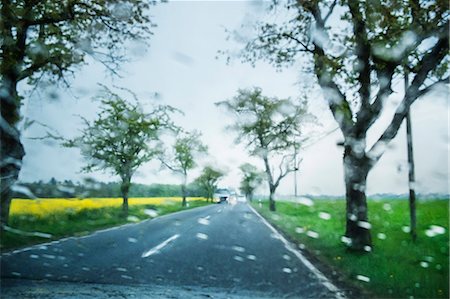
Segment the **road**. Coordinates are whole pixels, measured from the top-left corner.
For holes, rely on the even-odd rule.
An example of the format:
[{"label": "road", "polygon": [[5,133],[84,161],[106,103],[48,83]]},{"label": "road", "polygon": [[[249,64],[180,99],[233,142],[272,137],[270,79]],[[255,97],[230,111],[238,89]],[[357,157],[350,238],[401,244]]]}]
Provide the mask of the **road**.
[{"label": "road", "polygon": [[[58,289],[50,286],[61,281],[62,287],[71,288],[75,286],[85,290],[94,285],[113,288],[128,287],[129,291],[123,290],[121,296],[127,297],[131,290],[143,289],[144,294],[150,290],[158,290],[160,297],[177,298],[195,297],[226,298],[335,298],[339,295],[331,284],[298,252],[245,203],[239,203],[235,205],[221,204],[208,206],[176,213],[137,223],[97,232],[85,237],[69,238],[3,254],[1,258],[2,295],[11,298],[20,294],[24,296],[28,295],[21,287],[36,295],[36,289],[47,298]],[[46,287],[52,291],[42,293]],[[141,296],[137,292],[136,299]]]}]

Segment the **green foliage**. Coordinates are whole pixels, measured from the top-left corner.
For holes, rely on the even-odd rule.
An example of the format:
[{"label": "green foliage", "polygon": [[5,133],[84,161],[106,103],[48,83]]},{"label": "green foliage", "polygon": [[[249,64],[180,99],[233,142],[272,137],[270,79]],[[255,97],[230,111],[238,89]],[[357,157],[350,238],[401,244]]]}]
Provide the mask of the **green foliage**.
[{"label": "green foliage", "polygon": [[188,171],[196,167],[196,163],[195,158],[199,155],[207,152],[207,146],[200,141],[201,133],[196,131],[192,132],[179,132],[174,144],[172,153],[168,155],[162,152],[160,159],[163,164],[173,171],[181,174],[186,176]]},{"label": "green foliage", "polygon": [[130,182],[132,176],[139,166],[157,156],[162,151],[158,141],[163,130],[171,130],[175,128],[170,119],[170,114],[176,110],[169,106],[157,106],[149,113],[144,112],[138,103],[131,104],[109,90],[105,88],[101,98],[101,111],[96,119],[91,123],[84,119],[85,126],[82,130],[80,136],[65,143],[66,146],[79,148],[88,165],[82,169],[87,172],[95,170],[109,170],[114,174],[120,176],[123,182]]},{"label": "green foliage", "polygon": [[[280,182],[287,174],[291,172],[297,167],[294,163],[294,152],[297,146],[297,150],[303,139],[301,131],[303,124],[307,122],[314,122],[316,118],[307,112],[306,102],[300,102],[296,105],[291,99],[285,99],[271,98],[263,95],[261,88],[255,88],[251,90],[245,89],[238,90],[238,95],[230,100],[216,103],[216,105],[223,106],[235,116],[236,122],[231,128],[235,130],[238,134],[236,142],[244,142],[246,147],[250,154],[262,158],[264,162],[271,199]],[[270,164],[269,159],[275,157],[281,160],[278,165],[279,171],[276,177],[273,168]]]},{"label": "green foliage", "polygon": [[35,84],[44,75],[54,79],[60,79],[68,72],[73,72],[75,66],[85,63],[87,56],[98,60],[115,72],[119,63],[125,60],[125,53],[123,45],[128,41],[139,40],[143,41],[151,35],[151,29],[154,25],[150,19],[150,6],[157,1],[126,0],[122,1],[114,0],[85,0],[55,1],[51,0],[37,1],[20,0],[3,2],[1,11],[2,29],[2,71],[6,70],[15,65],[19,81],[28,78],[30,84]]},{"label": "green foliage", "polygon": [[196,179],[194,183],[198,185],[203,191],[208,199],[212,199],[214,193],[217,188],[217,182],[218,182],[220,178],[224,176],[223,172],[210,166],[206,166],[203,170],[200,176]]},{"label": "green foliage", "polygon": [[[25,232],[40,232],[53,235],[50,240],[55,240],[69,236],[79,236],[86,235],[100,229],[124,224],[130,221],[123,218],[121,209],[117,207],[110,208],[90,209],[81,210],[76,213],[71,212],[50,214],[45,217],[36,218],[31,215],[12,215],[10,221],[10,225],[15,228]],[[190,201],[188,207],[182,207],[176,204],[152,205],[132,205],[129,209],[129,219],[140,221],[149,219],[149,215],[145,213],[145,209],[152,209],[160,216],[182,210],[203,206],[207,204],[204,200],[196,200]],[[15,248],[49,241],[49,239],[22,235],[5,231],[0,236],[0,247],[2,250]]]},{"label": "green foliage", "polygon": [[[368,201],[373,242],[372,253],[365,255],[352,253],[346,250],[340,243],[345,221],[345,200],[313,200],[313,205],[303,205],[304,201],[297,202],[279,202],[276,214],[269,213],[257,204],[253,206],[272,223],[288,235],[290,239],[303,246],[320,261],[332,267],[333,270],[338,272],[334,277],[348,283],[369,290],[374,298],[449,298],[449,243],[448,228],[449,206],[448,199],[440,200],[428,200],[424,198],[419,201],[417,213],[418,223],[418,239],[414,244],[406,229],[409,225],[408,199],[385,199]],[[432,236],[429,232],[432,225],[438,226],[445,229],[445,233]],[[358,274],[370,278],[369,282],[358,280]],[[263,206],[268,204],[264,201]]]},{"label": "green foliage", "polygon": [[[116,182],[99,182],[91,180],[85,180],[81,182],[73,182],[70,180],[59,181],[55,180],[53,184],[52,181],[46,182],[40,181],[29,183],[22,183],[18,184],[27,192],[17,190],[13,194],[12,198],[89,198],[112,197],[121,197],[120,183]],[[162,184],[151,184],[149,185],[134,183],[129,193],[129,197],[177,197],[181,196],[180,185]],[[200,187],[193,183],[187,185],[187,196],[194,197],[201,197],[206,196]]]},{"label": "green foliage", "polygon": [[216,105],[223,106],[229,111],[234,114],[236,121],[235,125],[231,126],[238,134],[237,142],[244,141],[246,146],[251,154],[258,156],[267,154],[271,152],[283,152],[298,143],[301,136],[301,125],[303,120],[312,116],[306,112],[306,103],[302,102],[296,105],[289,99],[279,99],[275,97],[271,98],[263,95],[260,88],[252,89],[240,89],[237,96],[230,100],[216,103]]},{"label": "green foliage", "polygon": [[240,190],[245,195],[247,199],[252,200],[255,188],[256,189],[262,183],[264,175],[264,173],[260,171],[253,165],[249,163],[245,163],[240,166],[241,173],[242,171],[243,176],[240,183]]}]

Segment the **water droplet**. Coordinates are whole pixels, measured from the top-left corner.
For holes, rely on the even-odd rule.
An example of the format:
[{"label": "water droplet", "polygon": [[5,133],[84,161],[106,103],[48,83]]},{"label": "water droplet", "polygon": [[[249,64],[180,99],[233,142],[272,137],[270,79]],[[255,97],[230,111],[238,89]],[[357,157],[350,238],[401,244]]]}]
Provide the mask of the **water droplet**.
[{"label": "water droplet", "polygon": [[357,279],[361,281],[368,282],[370,282],[370,278],[366,276],[361,275],[357,275],[356,278]]},{"label": "water droplet", "polygon": [[295,232],[300,234],[305,232],[305,229],[300,227],[296,227],[298,228],[295,228]]},{"label": "water droplet", "polygon": [[403,232],[406,233],[410,233],[410,231],[411,231],[409,226],[403,226],[402,229]]},{"label": "water droplet", "polygon": [[123,272],[127,272],[127,270],[128,269],[119,267],[115,269],[118,271]]},{"label": "water droplet", "polygon": [[327,220],[331,219],[331,215],[329,213],[323,212],[319,212],[319,218],[326,220]]},{"label": "water droplet", "polygon": [[127,217],[127,221],[130,222],[139,222],[140,220],[139,218],[133,215],[131,215]]},{"label": "water droplet", "polygon": [[385,235],[387,234],[382,233],[378,233],[377,236],[377,238],[381,240],[385,240],[387,236]]},{"label": "water droplet", "polygon": [[90,268],[88,267],[82,267],[82,270],[85,271],[90,271]]},{"label": "water droplet", "polygon": [[130,237],[129,239],[128,237],[128,242],[132,243],[136,243],[139,241],[137,239]]},{"label": "water droplet", "polygon": [[14,276],[19,276],[20,278],[21,274],[22,273],[16,272],[12,272],[10,273]]},{"label": "water droplet", "polygon": [[205,225],[209,225],[210,223],[210,221],[208,219],[204,218],[199,218],[198,221],[199,224]]},{"label": "water droplet", "polygon": [[371,252],[372,250],[371,246],[366,246],[368,245],[364,246],[364,250],[367,252]]},{"label": "water droplet", "polygon": [[424,261],[421,261],[420,264],[420,266],[424,268],[428,268],[429,267],[429,263]]},{"label": "water droplet", "polygon": [[444,234],[445,234],[445,228],[440,226],[435,225],[431,225],[425,232],[425,234],[429,237],[433,237],[437,235]]},{"label": "water droplet", "polygon": [[145,208],[144,213],[150,217],[154,218],[158,216],[158,212],[156,210],[152,209],[146,209]]},{"label": "water droplet", "polygon": [[41,256],[48,259],[55,259],[55,256],[54,255],[44,254]]},{"label": "water droplet", "polygon": [[351,238],[344,236],[342,236],[341,239],[342,242],[347,245],[351,245],[352,243],[352,242]]},{"label": "water droplet", "polygon": [[307,230],[306,235],[312,238],[319,238],[319,234],[317,232],[313,231],[308,231]]},{"label": "water droplet", "polygon": [[314,202],[310,199],[306,197],[300,197],[295,200],[296,203],[304,205],[310,207],[314,205]]},{"label": "water droplet", "polygon": [[37,255],[33,254],[32,253],[29,257],[33,259],[37,259],[40,257]]},{"label": "water droplet", "polygon": [[284,268],[281,270],[285,273],[289,273],[288,274],[292,273],[292,270],[289,268]]},{"label": "water droplet", "polygon": [[247,259],[252,260],[256,260],[256,256],[254,255],[247,255]]},{"label": "water droplet", "polygon": [[382,206],[385,211],[391,211],[392,209],[391,205],[388,203],[384,203],[383,206]]},{"label": "water droplet", "polygon": [[240,253],[245,252],[245,248],[238,246],[232,246],[232,249],[235,250],[233,251],[242,252]]},{"label": "water droplet", "polygon": [[127,275],[121,275],[122,278],[130,280],[132,279],[132,277]]},{"label": "water droplet", "polygon": [[283,259],[287,260],[287,261],[291,260],[291,257],[290,256],[285,254],[284,256],[283,254]]},{"label": "water droplet", "polygon": [[371,229],[371,224],[369,222],[363,221],[359,221],[358,220],[357,225],[360,227],[368,230]]},{"label": "water droplet", "polygon": [[243,260],[245,259],[240,256],[237,256],[237,255],[232,258],[237,261],[241,262],[245,261]]},{"label": "water droplet", "polygon": [[207,235],[203,233],[197,233],[196,236],[197,238],[202,240],[206,240],[208,239],[208,235]]}]

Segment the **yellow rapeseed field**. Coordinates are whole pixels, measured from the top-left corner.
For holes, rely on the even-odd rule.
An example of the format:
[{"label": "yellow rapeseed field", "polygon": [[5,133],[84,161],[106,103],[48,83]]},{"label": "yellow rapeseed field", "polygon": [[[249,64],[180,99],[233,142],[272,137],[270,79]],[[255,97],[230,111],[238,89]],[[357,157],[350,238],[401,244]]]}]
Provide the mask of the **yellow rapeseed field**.
[{"label": "yellow rapeseed field", "polygon": [[[86,198],[82,199],[72,198],[44,198],[40,199],[13,199],[11,206],[10,213],[12,215],[25,214],[30,214],[39,217],[54,213],[65,212],[70,212],[74,213],[84,209],[96,209],[106,207],[118,207],[122,205],[123,199],[121,198]],[[181,202],[182,198],[180,197],[151,197],[149,198],[129,198],[129,205],[139,205],[152,204],[156,205],[165,204],[171,204]],[[191,197],[187,200],[199,200],[204,198],[195,197]]]}]

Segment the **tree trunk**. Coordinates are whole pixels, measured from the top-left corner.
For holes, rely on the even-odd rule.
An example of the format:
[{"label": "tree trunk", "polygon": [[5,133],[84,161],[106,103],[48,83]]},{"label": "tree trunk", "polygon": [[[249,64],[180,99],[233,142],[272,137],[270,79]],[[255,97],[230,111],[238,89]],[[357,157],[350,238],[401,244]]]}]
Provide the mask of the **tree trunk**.
[{"label": "tree trunk", "polygon": [[271,187],[270,189],[269,202],[269,210],[274,212],[275,210],[276,212],[276,206],[274,196],[274,189],[273,191]]},{"label": "tree trunk", "polygon": [[186,185],[184,184],[183,183],[181,187],[182,195],[182,207],[186,207],[187,203],[186,202]]},{"label": "tree trunk", "polygon": [[348,248],[355,251],[370,251],[372,246],[370,229],[371,229],[370,223],[368,221],[368,213],[366,196],[365,192],[367,175],[370,168],[369,160],[356,156],[355,152],[351,150],[351,146],[347,144],[344,155],[344,169],[346,192],[346,230],[345,234],[347,242]]},{"label": "tree trunk", "polygon": [[130,187],[130,179],[124,179],[122,182],[121,186],[121,190],[123,201],[122,207],[123,215],[125,218],[128,217],[128,195]]},{"label": "tree trunk", "polygon": [[22,165],[22,160],[25,154],[24,148],[20,140],[20,133],[16,126],[20,119],[19,112],[20,100],[16,92],[17,82],[13,79],[7,79],[6,75],[2,80],[0,88],[4,90],[0,94],[0,98],[1,116],[4,122],[0,127],[1,147],[0,157],[1,161],[0,174],[1,197],[0,216],[0,229],[3,229],[3,226],[8,224],[10,207],[12,198],[12,192],[11,188],[17,181]]}]

